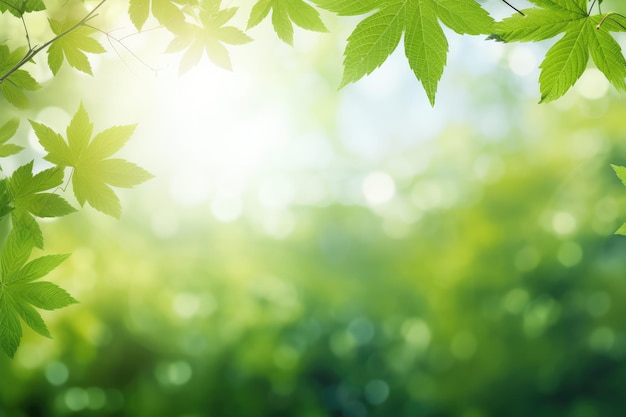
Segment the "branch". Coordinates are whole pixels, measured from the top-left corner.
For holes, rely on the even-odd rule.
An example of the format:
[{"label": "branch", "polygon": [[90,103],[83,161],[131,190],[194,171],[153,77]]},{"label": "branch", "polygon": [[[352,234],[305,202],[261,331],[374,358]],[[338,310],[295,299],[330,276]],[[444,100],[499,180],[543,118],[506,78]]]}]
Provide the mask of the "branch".
[{"label": "branch", "polygon": [[[138,35],[146,31],[139,32],[130,34],[125,36],[121,38],[117,38],[109,32],[104,31],[96,27],[89,25],[84,25],[90,28],[101,33],[106,36],[110,46],[115,52],[118,56],[124,65],[130,70],[130,69],[115,46],[112,41],[114,41],[117,43],[125,50],[136,60],[148,69],[156,74],[159,70],[156,68],[151,66],[143,60],[134,52],[127,46],[122,41],[132,36]],[[157,27],[149,30],[159,29],[162,27]]]},{"label": "branch", "polygon": [[[84,25],[90,20],[96,16],[96,11],[108,0],[101,0],[84,18],[68,29],[42,45],[34,48],[30,48],[30,40],[29,43],[29,49],[25,56],[6,73],[0,77],[0,84],[3,82],[16,71],[36,56],[40,52],[59,39]],[[27,40],[28,38],[28,31],[27,33]]]}]

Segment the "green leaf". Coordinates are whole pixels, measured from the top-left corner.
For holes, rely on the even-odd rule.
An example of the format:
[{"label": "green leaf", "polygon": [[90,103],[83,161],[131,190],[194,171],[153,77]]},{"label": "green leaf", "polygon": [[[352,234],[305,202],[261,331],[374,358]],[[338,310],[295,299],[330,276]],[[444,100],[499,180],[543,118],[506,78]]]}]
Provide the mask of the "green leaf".
[{"label": "green leaf", "polygon": [[626,62],[620,46],[609,32],[614,31],[626,31],[625,27],[610,18],[610,14],[590,16],[587,12],[587,0],[531,0],[538,7],[524,10],[524,16],[516,14],[495,25],[493,38],[507,42],[518,41],[541,41],[564,33],[563,37],[550,48],[540,66],[541,70],[539,79],[541,95],[541,102],[549,102],[562,96],[575,84],[587,67],[590,54],[597,67],[618,90],[626,90]]},{"label": "green leaf", "polygon": [[478,35],[488,33],[493,29],[493,20],[487,11],[482,8],[479,4],[473,1],[461,0],[439,0],[435,3],[437,15],[444,24],[451,29],[460,34]]},{"label": "green leaf", "polygon": [[611,166],[620,180],[622,181],[622,184],[626,186],[626,167],[611,164]]},{"label": "green leaf", "polygon": [[405,53],[410,65],[416,76],[421,82],[432,106],[434,104],[438,83],[443,73],[447,57],[448,45],[446,37],[438,23],[435,15],[435,11],[429,2],[413,1],[407,17],[411,23],[407,25],[405,41]]},{"label": "green leaf", "polygon": [[9,296],[2,286],[0,286],[0,345],[5,353],[11,358],[13,358],[18,347],[22,336],[22,331],[18,315],[14,308]]},{"label": "green leaf", "polygon": [[130,19],[139,32],[146,22],[151,12],[158,22],[167,28],[175,31],[179,29],[184,23],[185,18],[183,13],[179,7],[172,0],[130,0],[128,12]]},{"label": "green leaf", "polygon": [[539,41],[551,38],[563,32],[571,22],[575,21],[584,17],[583,15],[577,14],[567,10],[556,12],[548,10],[534,8],[523,10],[524,16],[517,13],[495,24],[495,32],[506,42],[516,42]]},{"label": "green leaf", "polygon": [[49,153],[43,158],[54,164],[61,166],[67,166],[71,165],[71,157],[67,143],[64,140],[62,136],[49,127],[31,120],[29,120],[41,145]]},{"label": "green leaf", "polygon": [[51,337],[50,333],[40,314],[35,308],[50,310],[61,308],[77,302],[64,290],[49,282],[31,282],[51,272],[69,255],[50,255],[35,259],[25,264],[32,250],[32,240],[22,231],[13,229],[10,233],[0,255],[0,345],[2,349],[8,356],[13,357],[20,343],[22,332],[20,320],[42,336]]},{"label": "green leaf", "polygon": [[45,190],[54,189],[62,184],[64,175],[63,168],[55,167],[44,170],[32,176],[33,160],[31,162],[18,168],[9,179],[9,189],[13,204],[12,218],[14,228],[20,230],[25,229],[30,232],[36,237],[35,246],[42,248],[43,244],[42,234],[38,224],[33,220],[31,216],[44,217],[59,217],[77,211],[61,197],[53,193],[44,193]]},{"label": "green leaf", "polygon": [[48,255],[37,258],[28,263],[18,272],[14,276],[13,280],[17,282],[18,281],[23,283],[32,281],[40,278],[46,275],[53,270],[70,256],[70,254],[62,254],[58,255]]},{"label": "green leaf", "polygon": [[[92,141],[93,126],[87,112],[81,104],[66,130],[67,142],[58,134],[48,127],[31,121],[40,142],[48,153],[44,158],[59,165],[73,167],[72,184],[74,193],[81,206],[87,203],[97,210],[115,217],[121,216],[121,206],[117,197],[110,186],[123,187],[131,187],[152,178],[151,174],[136,165],[121,159],[107,159],[125,144],[135,129],[135,125],[119,126],[107,129],[97,134]],[[54,215],[67,212],[69,208],[60,200],[53,198],[46,200],[38,197],[27,202],[33,206],[40,207],[39,214]],[[45,206],[36,206],[46,201]]]},{"label": "green leaf", "polygon": [[[7,101],[19,109],[25,109],[29,107],[29,101],[23,90],[32,91],[41,87],[32,77],[28,72],[22,69],[14,69],[26,54],[26,50],[22,48],[12,51],[5,45],[0,45],[0,76],[5,77],[0,79],[0,91]],[[9,75],[1,75],[3,74],[11,74]]]},{"label": "green leaf", "polygon": [[14,198],[19,198],[56,187],[62,184],[64,175],[62,169],[58,167],[49,168],[40,172],[33,176],[32,172],[34,161],[32,161],[15,170],[10,179],[10,187]]},{"label": "green leaf", "polygon": [[272,8],[272,0],[259,0],[253,7],[250,14],[247,25],[247,30],[257,25],[265,19],[268,15]]},{"label": "green leaf", "polygon": [[47,310],[54,310],[68,306],[78,302],[65,291],[65,290],[50,282],[43,281],[41,282],[24,283],[22,282],[16,283],[13,287],[15,293],[19,294],[22,299],[37,308]]},{"label": "green leaf", "polygon": [[20,18],[26,13],[37,11],[45,10],[47,8],[42,0],[2,0],[0,3],[0,12],[4,13],[4,12],[8,11],[16,17]]},{"label": "green leaf", "polygon": [[13,155],[18,153],[25,148],[14,144],[6,144],[6,142],[14,136],[19,126],[19,119],[11,119],[0,127],[0,157],[5,157]]},{"label": "green leaf", "polygon": [[287,10],[284,8],[274,8],[271,19],[273,27],[276,33],[281,40],[290,45],[294,44],[293,43],[293,26],[288,14]]},{"label": "green leaf", "polygon": [[617,89],[622,91],[626,90],[626,60],[624,57],[620,46],[614,38],[605,30],[600,29],[596,30],[592,30],[589,40],[589,45],[592,59],[596,66]]},{"label": "green leaf", "polygon": [[249,17],[247,27],[249,29],[257,25],[268,16],[270,11],[272,11],[272,25],[278,37],[289,45],[293,45],[293,24],[310,31],[324,32],[328,31],[321,19],[318,11],[303,0],[260,0],[254,6]]},{"label": "green leaf", "polygon": [[405,24],[405,1],[396,1],[385,5],[381,10],[361,21],[350,36],[344,54],[344,72],[341,87],[351,82],[357,81],[365,75],[369,74],[381,65],[396,48],[400,40]]},{"label": "green leaf", "polygon": [[41,229],[31,214],[24,210],[12,210],[11,212],[11,220],[13,229],[25,234],[32,240],[34,246],[43,250],[44,245],[43,236]]},{"label": "green leaf", "polygon": [[587,12],[586,8],[587,4],[587,0],[530,0],[531,2],[540,7],[558,12],[565,11],[571,11],[580,14],[586,14]]},{"label": "green leaf", "polygon": [[131,20],[134,25],[139,32],[147,20],[150,12],[150,0],[129,0],[129,6],[128,13]]},{"label": "green leaf", "polygon": [[[350,36],[344,54],[344,73],[340,87],[358,80],[381,66],[398,45],[404,32],[404,50],[410,66],[416,76],[421,82],[432,106],[434,104],[437,87],[447,60],[448,45],[446,37],[440,25],[440,21],[458,33],[469,34],[485,34],[493,31],[493,19],[474,0],[387,0],[376,3],[378,10],[361,21]],[[351,3],[344,1],[318,1],[318,6],[344,14],[355,14],[359,12],[371,10],[374,3],[368,1]]]},{"label": "green leaf", "polygon": [[32,307],[21,299],[16,299],[12,306],[21,318],[29,327],[42,336],[50,338],[51,336],[49,331],[42,318],[38,312]]},{"label": "green leaf", "polygon": [[15,118],[10,120],[0,127],[0,144],[3,144],[13,137],[17,131],[19,124],[19,119]]},{"label": "green leaf", "polygon": [[219,9],[220,2],[210,3],[205,0],[200,9],[198,25],[187,23],[178,33],[177,37],[172,40],[167,49],[168,52],[176,52],[187,48],[181,60],[179,69],[181,74],[186,72],[200,61],[203,53],[216,65],[228,70],[232,69],[229,53],[223,44],[241,45],[253,40],[240,30],[231,26],[223,26],[236,14],[237,8]]},{"label": "green leaf", "polygon": [[13,210],[13,199],[9,190],[8,179],[0,179],[0,218],[2,218]]},{"label": "green leaf", "polygon": [[47,51],[48,55],[48,63],[51,70],[55,75],[59,70],[65,58],[70,66],[89,75],[93,75],[91,66],[85,52],[89,53],[98,54],[106,52],[106,51],[99,42],[91,37],[97,30],[87,26],[82,26],[72,29],[78,22],[76,21],[67,21],[62,23],[52,19],[49,19],[50,26],[55,35],[65,34],[55,40],[49,47]]},{"label": "green leaf", "polygon": [[370,0],[312,0],[312,2],[321,8],[329,11],[341,16],[355,16],[364,14],[374,10],[382,6],[382,4],[390,1]]},{"label": "green leaf", "polygon": [[549,49],[544,60],[540,65],[541,71],[539,79],[541,95],[541,102],[548,102],[556,99],[560,97],[572,87],[585,70],[589,56],[586,34],[588,27],[583,21],[577,26],[572,27],[570,31],[566,32],[565,36]]},{"label": "green leaf", "polygon": [[626,223],[624,223],[615,233],[615,234],[624,235],[626,236]]},{"label": "green leaf", "polygon": [[0,260],[0,272],[5,283],[10,282],[12,275],[22,268],[30,256],[33,246],[33,242],[30,236],[22,230],[13,229],[9,234],[2,250],[2,254]]}]

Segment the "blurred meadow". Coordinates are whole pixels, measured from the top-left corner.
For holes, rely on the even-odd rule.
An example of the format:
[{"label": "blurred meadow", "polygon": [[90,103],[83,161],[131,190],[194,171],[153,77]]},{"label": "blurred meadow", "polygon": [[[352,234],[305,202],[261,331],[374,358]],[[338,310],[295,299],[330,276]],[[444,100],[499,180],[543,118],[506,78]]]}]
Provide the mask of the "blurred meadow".
[{"label": "blurred meadow", "polygon": [[[510,46],[474,37],[451,36],[448,62],[433,109],[399,50],[374,74],[339,91],[342,51],[352,22],[325,15],[331,34],[296,33],[294,49],[277,40],[266,22],[249,32],[257,41],[231,50],[235,71],[229,73],[206,63],[179,77],[176,56],[164,55],[158,31],[126,38],[125,44],[136,57],[112,40],[118,52],[93,58],[94,78],[65,69],[32,97],[33,105],[25,116],[63,131],[82,100],[99,131],[113,125],[139,123],[122,156],[150,170],[156,178],[132,190],[121,190],[123,213],[120,222],[89,209],[43,225],[47,253],[72,253],[71,257],[47,278],[65,288],[81,303],[55,312],[43,312],[54,338],[46,340],[27,329],[14,361],[0,355],[0,417],[114,416],[125,417],[407,417],[608,417],[625,415],[626,405],[626,238],[612,234],[626,221],[626,191],[609,164],[626,165],[625,102],[592,67],[566,96],[553,104],[538,104],[537,68],[550,42]],[[14,164],[2,162],[6,173],[31,158],[45,155],[24,122],[18,139],[32,151]],[[118,38],[130,34],[130,24],[121,20]],[[1,101],[3,113],[15,112]]]}]

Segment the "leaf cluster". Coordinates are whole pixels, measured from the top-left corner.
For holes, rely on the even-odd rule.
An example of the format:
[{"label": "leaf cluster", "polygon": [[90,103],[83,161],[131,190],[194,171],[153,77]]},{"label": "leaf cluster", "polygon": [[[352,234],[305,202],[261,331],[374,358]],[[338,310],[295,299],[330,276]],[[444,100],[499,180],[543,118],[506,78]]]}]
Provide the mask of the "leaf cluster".
[{"label": "leaf cluster", "polygon": [[9,235],[0,254],[0,347],[9,357],[13,357],[20,343],[22,335],[22,322],[39,334],[46,337],[52,337],[40,314],[36,309],[55,310],[78,302],[66,292],[52,282],[36,281],[52,271],[67,258],[70,254],[56,255],[47,255],[28,261],[35,245],[29,234],[19,229],[14,229]]},{"label": "leaf cluster", "polygon": [[[0,180],[0,219],[10,216],[11,231],[0,254],[0,346],[7,355],[13,357],[22,336],[21,321],[41,335],[51,337],[41,315],[32,307],[49,310],[64,307],[76,301],[63,290],[50,282],[31,282],[49,273],[69,255],[46,255],[27,263],[33,248],[44,249],[44,237],[37,219],[60,217],[73,213],[77,210],[58,193],[63,192],[66,173],[69,169],[74,196],[82,207],[85,203],[108,215],[120,217],[121,206],[112,186],[130,188],[151,178],[151,174],[134,164],[119,158],[110,158],[130,139],[136,125],[116,126],[105,130],[92,137],[93,126],[82,103],[72,119],[66,131],[67,140],[48,126],[31,120],[30,124],[47,154],[44,158],[54,165],[37,173],[33,172],[34,160],[19,167],[10,176]],[[0,156],[5,157],[13,155],[21,151],[23,147],[7,142],[16,135],[19,125],[19,119],[12,119],[0,126]]]},{"label": "leaf cluster", "polygon": [[587,66],[590,56],[595,65],[615,88],[622,91],[626,90],[626,62],[619,44],[610,32],[625,32],[626,28],[620,23],[618,15],[606,14],[591,15],[587,0],[529,0],[538,7],[526,9],[496,24],[494,32],[498,39],[507,42],[532,42],[541,41],[562,35],[560,39],[547,51],[545,58],[540,66],[541,70],[539,80],[542,102],[552,101],[564,95],[582,75]]},{"label": "leaf cluster", "polygon": [[[429,101],[433,106],[448,58],[450,35],[479,35],[502,42],[537,42],[557,38],[548,50],[540,66],[539,87],[542,102],[553,101],[564,95],[579,79],[591,61],[617,90],[626,92],[626,60],[615,34],[626,31],[626,17],[612,12],[602,14],[599,0],[529,0],[533,7],[513,11],[510,17],[496,22],[478,0],[256,0],[250,4],[246,30],[252,30],[268,19],[279,39],[292,46],[296,28],[317,32],[328,32],[321,12],[359,19],[345,46],[341,87],[357,81],[379,68],[401,44],[409,67],[423,87]],[[38,172],[34,171],[34,161],[28,162],[0,181],[0,219],[9,216],[12,230],[0,254],[0,346],[12,357],[21,339],[21,321],[45,337],[50,334],[36,309],[56,309],[76,301],[54,284],[35,281],[54,269],[67,255],[48,255],[28,262],[32,249],[44,247],[44,236],[37,219],[64,216],[77,210],[62,195],[70,184],[75,200],[81,207],[86,204],[112,217],[121,216],[121,204],[113,187],[130,188],[151,178],[151,174],[135,164],[114,156],[134,133],[135,125],[114,126],[94,134],[94,126],[82,103],[69,123],[64,135],[35,120],[30,120],[30,127],[47,153],[43,159],[53,166]],[[56,77],[64,67],[94,76],[89,55],[107,52],[98,37],[106,33],[89,24],[107,0],[100,0],[81,18],[48,18],[49,40],[39,45],[31,45],[26,17],[30,13],[47,12],[44,0],[0,0],[0,13],[7,13],[20,20],[24,28],[24,44],[19,48],[0,40],[0,108],[7,103],[21,111],[29,107],[29,95],[42,87],[27,70],[45,49],[50,72]],[[228,47],[250,43],[253,39],[233,22],[240,8],[229,1],[225,7],[220,0],[128,0],[128,17],[137,31],[143,32],[151,18],[172,37],[164,52],[181,53],[180,72],[184,73],[200,62],[203,56],[222,68],[233,69]],[[17,135],[20,119],[10,119],[0,126],[0,157],[12,157],[24,148],[9,141]],[[614,166],[617,175],[626,183],[626,168]],[[626,234],[625,225],[617,232]],[[82,0],[69,0],[82,6]]]}]

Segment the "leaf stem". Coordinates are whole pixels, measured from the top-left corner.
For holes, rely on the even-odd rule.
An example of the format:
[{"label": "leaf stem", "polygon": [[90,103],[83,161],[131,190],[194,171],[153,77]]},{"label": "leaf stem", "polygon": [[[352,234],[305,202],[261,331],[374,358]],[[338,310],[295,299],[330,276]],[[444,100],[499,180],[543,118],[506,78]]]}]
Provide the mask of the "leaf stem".
[{"label": "leaf stem", "polygon": [[525,14],[520,10],[515,7],[506,0],[501,0],[507,5],[518,13],[523,16],[525,16]]},{"label": "leaf stem", "polygon": [[28,50],[32,50],[29,34],[23,15],[21,16],[21,20],[23,24],[24,29],[27,42],[28,46]]},{"label": "leaf stem", "polygon": [[112,41],[114,41],[118,44],[132,56],[136,60],[148,69],[156,74],[158,71],[158,69],[151,66],[140,58],[139,56],[128,47],[122,41],[130,36],[140,34],[141,32],[136,33],[129,35],[123,37],[118,39],[109,32],[104,31],[96,27],[86,24],[85,26],[90,28],[101,33],[106,36],[109,43],[111,47],[115,52],[126,67],[130,70],[130,69],[114,45]]},{"label": "leaf stem", "polygon": [[608,12],[596,26],[596,29],[599,30],[605,22],[605,21],[610,20],[619,26],[626,31],[626,27],[615,19],[611,18],[612,15],[615,15],[624,19],[626,19],[626,16],[620,14],[615,12]]},{"label": "leaf stem", "polygon": [[86,16],[74,25],[45,43],[43,45],[32,48],[31,49],[29,40],[29,49],[25,56],[6,73],[0,77],[0,84],[13,74],[16,71],[28,62],[32,60],[36,55],[56,41],[82,26],[83,26],[90,20],[96,16],[96,11],[108,0],[101,0]]}]

